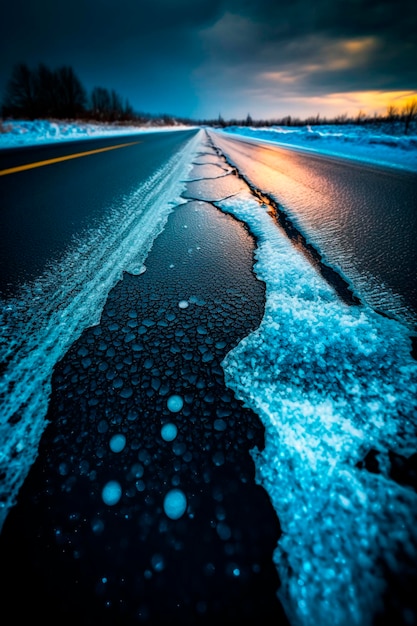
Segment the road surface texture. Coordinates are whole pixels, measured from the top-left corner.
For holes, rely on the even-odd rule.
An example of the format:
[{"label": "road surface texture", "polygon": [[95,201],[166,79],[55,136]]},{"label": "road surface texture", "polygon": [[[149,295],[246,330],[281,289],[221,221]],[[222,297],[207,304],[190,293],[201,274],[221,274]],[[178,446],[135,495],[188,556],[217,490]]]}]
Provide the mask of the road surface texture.
[{"label": "road surface texture", "polygon": [[274,200],[329,264],[347,278],[354,287],[369,304],[412,324],[417,322],[417,174],[410,171],[378,167],[368,164],[285,148],[248,139],[238,140],[216,132],[215,143],[251,185]]},{"label": "road surface texture", "polygon": [[[341,274],[321,242],[319,255],[292,214],[281,229],[277,206],[267,205],[273,187],[263,186],[264,197],[252,191],[263,181],[252,176],[249,161],[259,159],[261,176],[269,151],[256,156],[245,144],[238,172],[236,141],[196,131],[114,141],[113,149],[4,175],[1,185],[7,231],[2,288],[8,346],[4,360],[7,391],[3,477],[18,498],[7,499],[0,541],[3,610],[17,621],[30,619],[44,624],[117,625],[304,625],[322,616],[318,623],[362,626],[411,623],[415,619],[413,549],[408,547],[400,569],[390,569],[383,553],[378,568],[365,548],[354,564],[342,560],[347,539],[327,527],[326,509],[322,509],[322,529],[309,526],[306,502],[315,500],[315,492],[310,491],[293,523],[300,524],[316,552],[321,546],[312,539],[333,536],[332,548],[342,555],[337,565],[348,577],[363,569],[366,584],[375,570],[379,583],[369,591],[359,578],[331,601],[307,590],[298,571],[281,581],[280,572],[293,567],[276,545],[285,538],[275,501],[301,493],[298,468],[288,456],[285,436],[273,459],[287,468],[273,488],[281,494],[271,496],[265,477],[273,437],[248,400],[236,391],[245,377],[257,376],[257,354],[241,380],[233,380],[233,358],[239,365],[239,347],[266,322],[270,284],[255,274],[262,250],[244,222],[231,214],[241,199],[273,215],[280,238],[290,236],[308,265],[324,299],[354,327],[349,316],[363,320],[361,293],[346,268]],[[396,455],[386,497],[395,503],[401,499],[404,519],[415,509],[415,481],[407,456]],[[351,471],[357,476],[386,485],[374,451]],[[28,153],[26,163],[57,159],[68,154],[68,147],[42,148],[42,156]],[[336,488],[348,471],[334,472],[335,492],[347,520],[356,517]],[[338,591],[328,568],[314,573],[322,581],[313,589]],[[339,165],[317,159],[316,168],[332,180]],[[2,162],[2,171],[23,165],[18,150]],[[284,382],[291,402],[291,378],[305,375],[290,366]],[[284,351],[291,352],[287,330],[281,322]],[[308,580],[313,559],[298,564]],[[393,339],[408,345],[392,320]],[[90,151],[110,146],[107,142],[87,142]],[[405,525],[398,537],[398,548],[407,532],[416,535]],[[308,313],[309,293],[301,286],[305,299],[304,310]],[[270,344],[271,372],[274,366],[274,344]],[[290,508],[281,511],[287,526]],[[297,163],[305,157],[287,152]],[[369,524],[379,526],[369,511]],[[368,537],[364,527],[358,538]],[[330,380],[339,389],[339,378]],[[358,431],[346,428],[346,436]]]}]

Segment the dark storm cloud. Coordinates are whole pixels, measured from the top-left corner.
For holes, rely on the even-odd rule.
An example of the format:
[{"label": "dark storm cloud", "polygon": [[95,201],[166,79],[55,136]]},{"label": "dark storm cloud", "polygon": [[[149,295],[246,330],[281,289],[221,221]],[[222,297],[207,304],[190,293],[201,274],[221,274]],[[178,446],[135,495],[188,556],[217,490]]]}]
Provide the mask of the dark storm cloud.
[{"label": "dark storm cloud", "polygon": [[[317,0],[313,3],[299,0],[286,4],[261,0],[254,6],[248,3],[242,9],[242,3],[232,0],[222,5],[230,10],[215,27],[205,33],[207,47],[210,51],[212,62],[221,69],[226,54],[230,65],[246,66],[250,74],[258,70],[271,71],[287,70],[317,64],[323,68],[312,73],[307,82],[312,86],[347,88],[351,89],[366,84],[368,88],[385,89],[415,89],[417,85],[417,73],[415,60],[417,56],[417,13],[416,4],[410,0],[377,2],[373,0],[351,0],[340,2],[329,0]],[[346,42],[355,40],[365,42],[362,54],[351,54],[352,68],[347,62],[350,51],[342,46]],[[345,68],[333,66],[337,73],[330,68],[332,57],[346,57]]]},{"label": "dark storm cloud", "polygon": [[218,112],[222,100],[232,109],[244,96],[255,103],[258,95],[264,102],[278,92],[305,96],[358,90],[415,90],[417,85],[416,59],[417,55],[417,13],[415,0],[290,0],[286,2],[279,0],[122,0],[115,2],[104,0],[43,1],[17,0],[4,9],[0,27],[1,56],[0,89],[4,84],[14,63],[22,61],[32,64],[43,62],[52,66],[70,63],[90,89],[95,83],[114,88],[130,99],[137,109],[167,111],[177,114]]}]

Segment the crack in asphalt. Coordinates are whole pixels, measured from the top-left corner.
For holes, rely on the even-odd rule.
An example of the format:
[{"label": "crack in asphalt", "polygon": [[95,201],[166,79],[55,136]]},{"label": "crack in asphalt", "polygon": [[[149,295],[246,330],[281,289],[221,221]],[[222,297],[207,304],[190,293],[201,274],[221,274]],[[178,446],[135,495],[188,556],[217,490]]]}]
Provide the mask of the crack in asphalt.
[{"label": "crack in asphalt", "polygon": [[346,279],[332,267],[325,263],[321,254],[311,243],[309,243],[303,233],[296,227],[294,223],[285,211],[273,198],[251,183],[213,142],[212,138],[208,135],[208,140],[219,157],[223,159],[232,170],[231,175],[234,175],[246,184],[252,194],[260,204],[267,207],[269,213],[277,225],[281,228],[292,243],[310,262],[320,273],[327,283],[331,285],[343,302],[348,305],[362,305],[363,303],[359,297],[355,294],[353,289]]}]

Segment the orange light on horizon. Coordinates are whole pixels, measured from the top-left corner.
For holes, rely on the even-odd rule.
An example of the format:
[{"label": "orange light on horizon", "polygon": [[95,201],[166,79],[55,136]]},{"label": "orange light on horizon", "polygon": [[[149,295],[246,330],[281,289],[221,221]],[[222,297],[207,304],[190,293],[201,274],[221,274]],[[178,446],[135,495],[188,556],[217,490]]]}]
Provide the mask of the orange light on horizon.
[{"label": "orange light on horizon", "polygon": [[417,91],[378,91],[359,91],[332,93],[321,96],[297,96],[297,95],[281,98],[281,103],[285,102],[290,110],[292,105],[296,106],[297,110],[302,109],[312,111],[306,116],[314,114],[314,111],[322,116],[332,117],[345,114],[351,117],[357,115],[359,111],[369,115],[386,113],[388,107],[393,106],[400,110],[409,100],[417,99]]},{"label": "orange light on horizon", "polygon": [[388,106],[392,105],[401,108],[409,100],[417,96],[417,91],[363,91],[361,92],[351,92],[340,94],[330,94],[323,99],[331,102],[336,101],[340,104],[343,103],[348,110],[348,113],[353,113],[359,109],[365,110],[367,114],[375,113],[385,113]]}]

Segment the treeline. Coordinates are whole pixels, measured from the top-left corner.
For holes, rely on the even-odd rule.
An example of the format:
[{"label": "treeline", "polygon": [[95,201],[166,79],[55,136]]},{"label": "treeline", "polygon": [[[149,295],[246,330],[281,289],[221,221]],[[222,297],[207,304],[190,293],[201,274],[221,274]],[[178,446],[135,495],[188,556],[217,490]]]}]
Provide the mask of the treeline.
[{"label": "treeline", "polygon": [[14,67],[10,78],[7,84],[1,106],[1,114],[4,119],[9,118],[37,119],[42,118],[69,119],[90,119],[100,121],[114,122],[136,120],[146,115],[136,116],[128,100],[123,98],[113,90],[102,87],[95,87],[89,95],[72,68],[68,66],[51,69],[42,63],[35,69],[30,68],[22,62]]},{"label": "treeline", "polygon": [[412,124],[417,118],[417,99],[412,99],[400,107],[389,105],[385,113],[380,115],[376,114],[371,116],[360,110],[355,116],[349,116],[346,114],[339,115],[332,118],[321,117],[318,113],[318,115],[305,118],[294,117],[290,115],[278,118],[260,119],[253,119],[249,113],[244,119],[234,118],[226,120],[220,115],[215,119],[206,119],[193,122],[198,125],[217,127],[224,128],[230,126],[243,126],[256,128],[278,126],[299,127],[309,125],[309,126],[328,125],[342,125],[353,124],[357,125],[394,126],[401,126],[401,130],[407,134]]}]

